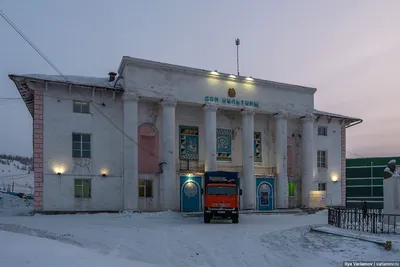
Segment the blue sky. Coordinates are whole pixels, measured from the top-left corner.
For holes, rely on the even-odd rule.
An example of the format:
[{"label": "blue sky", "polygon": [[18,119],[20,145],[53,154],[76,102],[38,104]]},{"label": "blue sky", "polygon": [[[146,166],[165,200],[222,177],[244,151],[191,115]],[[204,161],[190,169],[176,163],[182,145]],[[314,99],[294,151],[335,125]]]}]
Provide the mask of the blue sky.
[{"label": "blue sky", "polygon": [[[362,156],[385,156],[398,155],[400,127],[397,104],[400,94],[399,90],[400,38],[398,31],[400,27],[400,1],[344,0],[327,1],[313,0],[296,1],[292,0],[273,1],[265,0],[213,0],[190,1],[184,0],[84,0],[53,1],[49,0],[2,0],[0,8],[52,61],[64,74],[105,77],[109,71],[116,71],[122,56],[131,56],[164,62],[225,72],[235,72],[236,64],[234,38],[241,37],[241,74],[265,79],[316,87],[315,104],[317,109],[363,118],[365,123],[348,130],[347,151]],[[19,97],[16,88],[6,76],[10,73],[36,73],[55,74],[55,72],[4,20],[0,20],[0,97]],[[21,100],[0,100],[0,153],[32,155],[32,119]]]}]

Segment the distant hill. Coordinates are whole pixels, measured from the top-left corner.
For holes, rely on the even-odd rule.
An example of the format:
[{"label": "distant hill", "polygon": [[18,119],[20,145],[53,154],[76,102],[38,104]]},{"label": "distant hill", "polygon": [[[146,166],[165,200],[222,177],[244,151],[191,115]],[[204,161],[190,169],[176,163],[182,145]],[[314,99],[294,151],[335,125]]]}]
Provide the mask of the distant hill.
[{"label": "distant hill", "polygon": [[33,194],[34,181],[33,166],[33,158],[29,157],[25,157],[14,155],[10,155],[0,154],[0,191],[7,191],[21,193],[29,194]]}]

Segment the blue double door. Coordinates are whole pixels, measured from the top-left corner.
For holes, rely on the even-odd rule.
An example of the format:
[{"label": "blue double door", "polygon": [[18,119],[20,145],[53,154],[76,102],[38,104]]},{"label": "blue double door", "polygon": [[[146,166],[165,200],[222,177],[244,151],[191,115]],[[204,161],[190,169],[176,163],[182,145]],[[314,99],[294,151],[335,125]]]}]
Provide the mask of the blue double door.
[{"label": "blue double door", "polygon": [[256,182],[257,204],[257,209],[260,210],[273,210],[274,208],[274,186],[275,182],[274,178],[256,178]]},{"label": "blue double door", "polygon": [[182,212],[198,212],[202,210],[202,197],[201,192],[202,178],[198,176],[180,176],[180,208]]}]

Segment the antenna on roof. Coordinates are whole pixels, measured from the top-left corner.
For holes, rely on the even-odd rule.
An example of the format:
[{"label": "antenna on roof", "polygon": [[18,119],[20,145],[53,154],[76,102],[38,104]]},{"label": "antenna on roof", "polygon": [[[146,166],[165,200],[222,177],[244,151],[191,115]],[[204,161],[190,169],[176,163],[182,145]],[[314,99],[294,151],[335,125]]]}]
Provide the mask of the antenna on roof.
[{"label": "antenna on roof", "polygon": [[237,49],[237,75],[240,76],[239,69],[239,51],[240,39],[238,38],[236,38],[235,41]]}]

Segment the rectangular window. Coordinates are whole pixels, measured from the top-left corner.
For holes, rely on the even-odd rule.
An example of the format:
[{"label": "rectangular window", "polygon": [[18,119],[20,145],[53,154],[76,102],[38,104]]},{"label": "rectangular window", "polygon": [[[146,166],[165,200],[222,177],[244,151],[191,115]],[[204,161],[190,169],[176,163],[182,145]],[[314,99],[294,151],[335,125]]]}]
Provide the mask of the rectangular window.
[{"label": "rectangular window", "polygon": [[73,158],[91,158],[91,135],[89,134],[83,134],[73,133],[72,136],[72,154]]},{"label": "rectangular window", "polygon": [[320,168],[328,168],[327,163],[327,151],[317,151],[317,167]]},{"label": "rectangular window", "polygon": [[323,126],[318,126],[318,135],[321,136],[327,136],[327,127]]},{"label": "rectangular window", "polygon": [[216,135],[217,141],[217,160],[220,161],[225,161],[230,162],[232,159],[232,130],[230,129],[222,129],[218,128],[216,131],[217,133],[217,137]]},{"label": "rectangular window", "polygon": [[289,182],[288,186],[289,188],[289,197],[295,197],[295,183],[293,182]]},{"label": "rectangular window", "polygon": [[262,143],[261,132],[254,132],[254,162],[262,162]]},{"label": "rectangular window", "polygon": [[76,113],[82,113],[89,114],[90,112],[90,104],[89,102],[79,101],[73,101],[73,112]]},{"label": "rectangular window", "polygon": [[153,181],[151,180],[139,179],[139,189],[138,187],[139,193],[139,197],[142,197],[149,198],[153,197]]},{"label": "rectangular window", "polygon": [[318,191],[326,191],[326,183],[318,183]]},{"label": "rectangular window", "polygon": [[184,160],[197,161],[199,160],[199,130],[197,126],[180,126],[179,129],[179,141],[180,147],[179,156],[180,160]]},{"label": "rectangular window", "polygon": [[89,179],[76,179],[74,180],[75,194],[75,198],[91,198],[91,180]]}]

